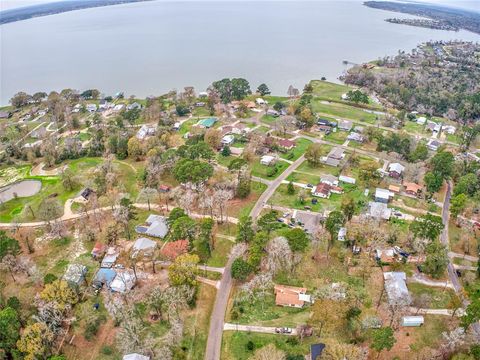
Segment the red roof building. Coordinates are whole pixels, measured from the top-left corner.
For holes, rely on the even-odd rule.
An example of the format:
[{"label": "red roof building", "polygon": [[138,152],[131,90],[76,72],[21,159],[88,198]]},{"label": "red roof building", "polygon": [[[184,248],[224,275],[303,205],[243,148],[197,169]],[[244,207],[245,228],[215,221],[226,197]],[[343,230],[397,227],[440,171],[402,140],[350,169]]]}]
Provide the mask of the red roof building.
[{"label": "red roof building", "polygon": [[279,140],[278,144],[282,149],[289,150],[293,149],[296,145],[297,144],[293,141],[286,139],[283,139]]}]

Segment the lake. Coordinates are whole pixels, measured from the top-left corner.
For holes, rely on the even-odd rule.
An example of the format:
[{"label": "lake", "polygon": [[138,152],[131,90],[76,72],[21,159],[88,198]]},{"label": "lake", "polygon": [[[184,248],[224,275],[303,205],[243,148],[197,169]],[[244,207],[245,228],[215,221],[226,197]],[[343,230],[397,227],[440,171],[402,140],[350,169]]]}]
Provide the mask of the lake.
[{"label": "lake", "polygon": [[387,23],[383,20],[388,17],[409,17],[363,6],[361,1],[344,1],[290,2],[286,1],[244,2],[207,2],[203,1],[181,2],[154,1],[82,10],[1,25],[0,102],[5,105],[14,93],[21,90],[29,92],[59,90],[68,87],[78,89],[97,88],[106,94],[124,91],[126,95],[149,96],[192,85],[202,92],[212,81],[227,77],[246,77],[254,88],[264,81],[275,94],[284,95],[290,83],[300,89],[309,80],[324,77],[334,82],[346,68],[342,60],[360,63],[395,53],[400,49],[408,51],[423,41],[458,39],[480,42],[480,36],[466,31],[448,32]]}]

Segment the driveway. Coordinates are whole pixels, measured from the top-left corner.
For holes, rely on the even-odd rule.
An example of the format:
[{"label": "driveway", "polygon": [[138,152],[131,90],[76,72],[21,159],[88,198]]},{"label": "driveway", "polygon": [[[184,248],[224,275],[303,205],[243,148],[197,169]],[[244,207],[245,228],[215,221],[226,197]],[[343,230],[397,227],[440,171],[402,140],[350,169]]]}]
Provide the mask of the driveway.
[{"label": "driveway", "polygon": [[[272,334],[277,334],[275,331],[276,327],[269,327],[250,325],[242,325],[229,323],[225,323],[223,329],[225,331],[237,331],[254,332]],[[278,335],[288,335],[292,336],[297,335],[297,331],[296,329],[292,329],[292,333],[286,334],[282,334],[278,333]]]}]

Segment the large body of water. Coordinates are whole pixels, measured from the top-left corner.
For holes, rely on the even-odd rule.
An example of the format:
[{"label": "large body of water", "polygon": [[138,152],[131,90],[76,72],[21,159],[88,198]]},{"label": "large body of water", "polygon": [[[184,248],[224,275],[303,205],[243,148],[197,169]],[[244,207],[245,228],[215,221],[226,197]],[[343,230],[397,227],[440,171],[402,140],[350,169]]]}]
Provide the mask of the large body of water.
[{"label": "large body of water", "polygon": [[157,1],[88,9],[22,21],[1,26],[0,85],[0,102],[5,105],[14,93],[21,90],[29,92],[59,90],[67,87],[77,89],[97,88],[107,94],[123,91],[139,96],[158,95],[172,89],[181,89],[192,84],[199,91],[204,90],[212,81],[227,77],[246,77],[254,89],[261,82],[267,83],[275,94],[285,94],[290,84],[300,88],[309,80],[324,77],[334,82],[344,70],[343,60],[359,63],[396,53],[400,49],[408,51],[423,41],[458,39],[480,42],[480,36],[466,31],[452,32],[433,30],[386,23],[385,18],[400,15],[366,7],[358,0],[345,1],[329,0],[316,2],[282,1],[255,2],[217,1],[169,2]]}]

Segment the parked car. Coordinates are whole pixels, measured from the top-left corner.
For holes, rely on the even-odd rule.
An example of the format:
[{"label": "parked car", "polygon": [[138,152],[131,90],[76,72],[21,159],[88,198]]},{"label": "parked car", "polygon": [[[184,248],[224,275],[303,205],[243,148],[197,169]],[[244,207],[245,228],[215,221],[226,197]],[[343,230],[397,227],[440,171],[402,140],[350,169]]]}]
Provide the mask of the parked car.
[{"label": "parked car", "polygon": [[286,334],[290,334],[294,331],[293,330],[292,328],[288,328],[284,327],[285,328],[275,328],[275,332],[277,333]]},{"label": "parked car", "polygon": [[309,184],[306,185],[307,188],[313,188],[313,185],[309,183]]}]

